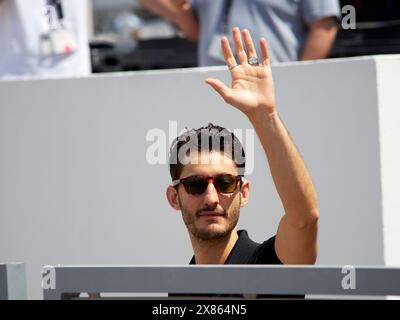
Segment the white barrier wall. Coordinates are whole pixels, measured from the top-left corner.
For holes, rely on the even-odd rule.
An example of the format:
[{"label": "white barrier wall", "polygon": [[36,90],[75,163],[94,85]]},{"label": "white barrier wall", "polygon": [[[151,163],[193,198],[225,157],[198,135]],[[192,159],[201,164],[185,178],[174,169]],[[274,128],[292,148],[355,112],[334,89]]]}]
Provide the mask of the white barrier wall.
[{"label": "white barrier wall", "polygon": [[[229,83],[228,71],[219,68],[100,75],[75,79],[16,81],[0,81],[0,262],[21,261],[27,264],[29,298],[41,298],[40,269],[47,264],[187,264],[192,254],[189,238],[179,213],[170,208],[165,197],[165,189],[170,181],[167,165],[150,165],[145,157],[152,143],[145,138],[151,129],[158,128],[166,132],[165,148],[176,133],[169,129],[169,121],[177,121],[177,130],[205,125],[210,121],[232,129],[251,129],[251,124],[239,111],[225,104],[203,81],[208,77],[217,77]],[[399,89],[400,56],[376,57],[276,65],[273,69],[281,116],[305,159],[318,191],[321,215],[319,264],[400,265],[399,234],[400,229],[398,185],[400,156],[397,143],[400,133]],[[282,213],[282,206],[274,187],[260,143],[256,137],[254,144],[254,168],[248,178],[251,183],[251,200],[241,213],[240,228],[246,228],[254,240],[261,242],[275,233]],[[247,152],[250,158],[252,142],[249,138]]]}]

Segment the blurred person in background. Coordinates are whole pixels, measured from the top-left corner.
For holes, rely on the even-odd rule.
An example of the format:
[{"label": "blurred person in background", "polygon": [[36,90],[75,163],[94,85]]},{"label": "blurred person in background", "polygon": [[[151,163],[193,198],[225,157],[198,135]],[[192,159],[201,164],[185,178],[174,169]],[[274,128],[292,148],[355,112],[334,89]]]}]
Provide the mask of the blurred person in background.
[{"label": "blurred person in background", "polygon": [[1,45],[0,56],[0,77],[39,76],[81,76],[90,74],[91,68],[88,35],[88,0],[0,0],[0,41]]},{"label": "blurred person in background", "polygon": [[264,37],[268,39],[271,61],[276,62],[322,59],[329,57],[338,29],[338,19],[340,15],[340,8],[338,0],[202,0],[138,0],[144,7],[177,25],[188,39],[199,42],[198,55],[200,66],[219,65],[224,64],[224,60],[220,47],[219,39],[223,36],[227,36],[232,44],[232,40],[228,32],[234,26],[250,29],[255,38]]}]

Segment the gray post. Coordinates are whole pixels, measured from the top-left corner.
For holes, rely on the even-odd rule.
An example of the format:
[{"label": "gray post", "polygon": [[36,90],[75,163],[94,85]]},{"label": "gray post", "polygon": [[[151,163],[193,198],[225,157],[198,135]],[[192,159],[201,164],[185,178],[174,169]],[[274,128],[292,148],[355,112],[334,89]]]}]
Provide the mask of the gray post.
[{"label": "gray post", "polygon": [[25,267],[25,263],[10,263],[6,264],[0,264],[0,300],[26,300],[27,298],[26,276]]}]

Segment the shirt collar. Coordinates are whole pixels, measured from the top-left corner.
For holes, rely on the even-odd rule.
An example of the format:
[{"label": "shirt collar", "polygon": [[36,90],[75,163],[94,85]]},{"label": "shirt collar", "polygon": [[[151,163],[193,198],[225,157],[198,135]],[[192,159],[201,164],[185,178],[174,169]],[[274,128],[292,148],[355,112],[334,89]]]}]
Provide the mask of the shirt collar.
[{"label": "shirt collar", "polygon": [[[257,248],[258,244],[250,239],[246,230],[238,230],[238,238],[234,246],[226,259],[225,264],[247,264],[251,256]],[[194,255],[188,264],[193,265],[196,265],[195,257]]]}]

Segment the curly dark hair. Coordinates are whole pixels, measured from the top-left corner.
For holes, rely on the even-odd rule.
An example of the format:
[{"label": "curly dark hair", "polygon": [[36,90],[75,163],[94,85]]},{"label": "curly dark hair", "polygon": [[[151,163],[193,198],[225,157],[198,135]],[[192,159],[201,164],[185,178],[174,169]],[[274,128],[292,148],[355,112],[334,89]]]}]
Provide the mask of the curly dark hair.
[{"label": "curly dark hair", "polygon": [[213,151],[222,152],[234,161],[240,175],[244,175],[245,167],[245,152],[240,141],[234,134],[234,133],[223,127],[209,123],[207,126],[188,130],[176,138],[170,146],[169,163],[170,173],[172,180],[176,180],[180,178],[181,173],[185,164],[180,161],[179,153],[184,145],[186,150],[185,155],[188,155],[188,151],[193,150],[200,152],[205,151],[209,152]]}]

